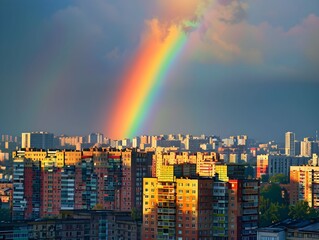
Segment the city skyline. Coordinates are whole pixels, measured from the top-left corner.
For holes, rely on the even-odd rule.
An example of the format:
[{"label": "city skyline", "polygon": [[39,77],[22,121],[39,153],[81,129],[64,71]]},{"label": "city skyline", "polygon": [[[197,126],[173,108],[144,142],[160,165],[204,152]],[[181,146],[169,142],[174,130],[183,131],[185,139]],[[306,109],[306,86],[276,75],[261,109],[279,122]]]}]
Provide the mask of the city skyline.
[{"label": "city skyline", "polygon": [[[26,148],[44,149],[59,148],[57,143],[62,141],[64,143],[59,147],[63,147],[66,144],[77,145],[76,143],[94,144],[95,143],[100,144],[101,147],[110,146],[120,146],[129,148],[139,147],[137,143],[142,140],[153,145],[152,143],[155,139],[160,142],[162,141],[169,145],[174,144],[178,141],[182,142],[186,139],[194,139],[207,141],[219,142],[226,146],[229,145],[241,145],[249,139],[249,145],[254,146],[266,144],[277,145],[283,150],[282,154],[289,156],[299,155],[300,153],[305,154],[305,152],[310,151],[312,144],[319,143],[318,129],[315,133],[304,136],[296,136],[295,132],[289,132],[283,133],[282,138],[278,140],[272,139],[262,140],[246,134],[230,135],[203,134],[181,133],[165,133],[149,135],[147,134],[137,135],[131,138],[113,139],[99,132],[93,132],[86,134],[70,134],[72,135],[61,133],[57,134],[52,132],[42,131],[23,132],[16,135],[5,134],[0,132],[0,141],[4,142],[12,142],[19,143],[21,148],[25,149]],[[91,147],[94,145],[88,145],[85,147]],[[292,152],[290,148],[294,148]]]},{"label": "city skyline", "polygon": [[[318,128],[319,111],[316,111],[319,101],[318,59],[319,5],[317,1],[269,1],[204,1],[196,0],[171,2],[167,0],[150,2],[139,0],[132,5],[120,0],[115,3],[98,0],[93,2],[77,1],[32,2],[4,1],[0,3],[1,32],[0,47],[1,54],[0,75],[2,92],[0,96],[1,116],[0,123],[3,133],[16,134],[23,132],[43,130],[56,133],[75,134],[87,134],[91,132],[102,132],[105,136],[121,138],[144,134],[153,135],[164,133],[186,133],[224,136],[246,134],[262,141],[273,139],[284,142],[284,132],[293,131],[299,137],[313,136]],[[154,83],[143,91],[144,85],[140,83],[133,84],[127,100],[120,104],[121,95],[131,71],[150,40],[158,40],[158,49],[172,35],[173,29],[186,40],[169,63],[164,75],[157,83],[154,79],[159,73],[142,81]],[[130,122],[117,126],[117,117],[124,115]],[[145,77],[143,71],[130,82],[136,83],[140,76]],[[147,55],[150,59],[157,54],[151,49]],[[141,97],[140,104],[132,105],[137,96]],[[135,109],[132,116],[128,118],[130,109]],[[110,130],[123,129],[124,134]],[[161,60],[156,66],[165,64]],[[142,107],[142,103],[150,106]]]}]

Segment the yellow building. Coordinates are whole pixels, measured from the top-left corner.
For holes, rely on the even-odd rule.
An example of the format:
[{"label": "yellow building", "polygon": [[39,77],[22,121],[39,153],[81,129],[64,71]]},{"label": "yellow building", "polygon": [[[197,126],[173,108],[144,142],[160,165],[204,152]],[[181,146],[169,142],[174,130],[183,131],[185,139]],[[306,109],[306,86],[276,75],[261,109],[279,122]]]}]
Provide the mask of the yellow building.
[{"label": "yellow building", "polygon": [[215,168],[215,173],[218,174],[218,178],[219,180],[224,182],[228,182],[229,178],[228,177],[227,169],[227,165],[216,165]]},{"label": "yellow building", "polygon": [[142,239],[186,239],[186,237],[190,239],[212,239],[211,232],[213,209],[212,203],[213,183],[213,179],[192,179],[178,178],[173,181],[161,181],[157,178],[144,178],[143,185],[144,190],[143,205],[143,216]]},{"label": "yellow building", "polygon": [[152,176],[159,176],[160,166],[165,165],[183,164],[185,163],[196,164],[196,173],[200,176],[212,177],[215,173],[215,165],[219,163],[219,157],[218,153],[212,152],[207,153],[203,153],[199,152],[190,154],[189,152],[178,152],[180,153],[173,152],[169,152],[157,151],[153,156],[153,166],[156,166]]},{"label": "yellow building", "polygon": [[47,152],[44,150],[38,150],[28,149],[24,151],[23,150],[17,151],[15,151],[11,154],[13,154],[13,158],[18,157],[16,156],[22,157],[26,157],[24,158],[29,159],[35,161],[42,161],[47,156]]},{"label": "yellow building", "polygon": [[62,167],[66,165],[74,165],[80,161],[82,157],[82,153],[81,151],[71,150],[41,150],[27,149],[24,151],[14,151],[13,154],[13,158],[17,156],[26,157],[24,158],[29,159],[33,161],[39,161],[43,162],[55,160],[57,168],[58,167]]},{"label": "yellow building", "polygon": [[300,200],[307,201],[310,207],[319,208],[319,166],[291,166],[290,169],[290,203],[293,204]]}]

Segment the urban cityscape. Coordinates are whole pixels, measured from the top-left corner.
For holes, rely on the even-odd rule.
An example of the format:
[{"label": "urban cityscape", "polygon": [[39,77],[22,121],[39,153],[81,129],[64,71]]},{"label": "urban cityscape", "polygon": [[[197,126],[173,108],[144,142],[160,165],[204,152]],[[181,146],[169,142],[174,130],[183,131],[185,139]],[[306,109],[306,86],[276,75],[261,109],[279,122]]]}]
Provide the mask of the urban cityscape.
[{"label": "urban cityscape", "polygon": [[319,239],[319,6],[319,0],[133,0],[53,0],[0,0],[0,240],[65,240],[302,240]]},{"label": "urban cityscape", "polygon": [[1,214],[0,239],[250,239],[315,239],[319,237],[318,225],[319,211],[319,146],[318,131],[313,136],[297,139],[294,132],[286,132],[283,136],[283,144],[272,141],[261,143],[245,135],[224,137],[201,135],[197,136],[178,134],[151,136],[144,135],[130,139],[114,140],[105,137],[100,133],[92,133],[86,136],[57,136],[48,132],[26,132],[19,136],[1,135],[1,163],[0,184]]}]

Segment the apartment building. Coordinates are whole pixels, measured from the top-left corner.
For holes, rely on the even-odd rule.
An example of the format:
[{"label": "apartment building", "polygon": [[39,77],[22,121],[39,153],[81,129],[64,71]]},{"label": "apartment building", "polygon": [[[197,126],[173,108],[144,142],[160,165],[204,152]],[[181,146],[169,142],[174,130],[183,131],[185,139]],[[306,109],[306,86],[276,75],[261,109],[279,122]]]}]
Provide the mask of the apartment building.
[{"label": "apartment building", "polygon": [[213,190],[212,192],[213,183],[213,179],[196,179],[174,178],[169,181],[158,178],[144,178],[144,184],[143,218],[142,237],[144,239],[212,239],[212,233],[213,211],[212,200]]}]

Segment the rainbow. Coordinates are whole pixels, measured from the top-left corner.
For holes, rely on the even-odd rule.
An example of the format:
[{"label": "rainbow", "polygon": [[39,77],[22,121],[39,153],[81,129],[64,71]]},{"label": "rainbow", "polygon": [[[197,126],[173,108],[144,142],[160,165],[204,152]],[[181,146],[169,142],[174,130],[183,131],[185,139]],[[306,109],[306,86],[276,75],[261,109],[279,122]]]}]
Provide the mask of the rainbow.
[{"label": "rainbow", "polygon": [[172,26],[169,30],[166,37],[162,38],[157,35],[152,37],[148,37],[143,43],[133,59],[133,62],[128,70],[124,75],[118,94],[117,100],[108,115],[107,134],[109,138],[116,139],[131,138],[135,136],[139,133],[152,106],[160,89],[161,84],[165,79],[173,63],[187,42],[187,33],[177,26]]}]

